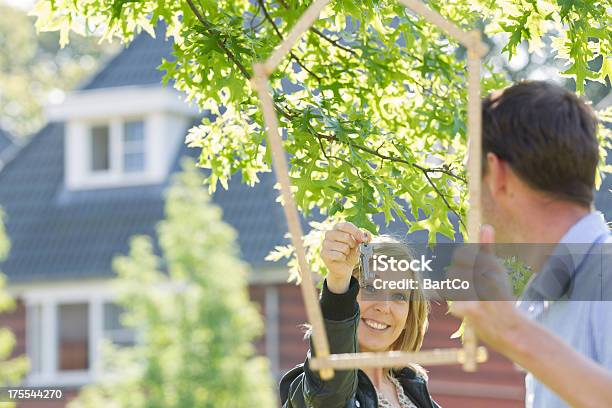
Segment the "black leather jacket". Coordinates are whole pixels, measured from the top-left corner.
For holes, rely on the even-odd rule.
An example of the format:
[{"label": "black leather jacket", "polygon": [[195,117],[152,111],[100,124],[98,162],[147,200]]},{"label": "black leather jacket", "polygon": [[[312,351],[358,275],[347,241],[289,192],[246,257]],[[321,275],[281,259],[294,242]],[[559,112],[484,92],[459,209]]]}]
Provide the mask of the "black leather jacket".
[{"label": "black leather jacket", "polygon": [[[378,408],[378,400],[375,388],[365,373],[357,369],[336,371],[332,380],[322,381],[317,371],[310,370],[308,364],[311,353],[309,350],[305,363],[297,366],[284,375],[280,383],[280,395],[282,408]],[[337,295],[329,291],[324,283],[320,302],[330,346],[330,350],[332,354],[358,352],[357,329],[359,321],[359,308],[356,299],[359,288],[357,280],[352,277],[349,289],[345,294]],[[407,395],[418,408],[439,408],[428,393],[426,379],[407,367],[393,372]],[[311,351],[313,346],[311,341]]]}]

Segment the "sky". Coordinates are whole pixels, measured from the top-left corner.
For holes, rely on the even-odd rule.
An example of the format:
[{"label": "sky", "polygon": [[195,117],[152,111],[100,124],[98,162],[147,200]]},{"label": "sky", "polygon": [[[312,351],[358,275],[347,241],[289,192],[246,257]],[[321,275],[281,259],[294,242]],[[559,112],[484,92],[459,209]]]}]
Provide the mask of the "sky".
[{"label": "sky", "polygon": [[8,4],[10,5],[19,7],[27,10],[28,9],[34,4],[34,0],[0,0],[0,3]]}]

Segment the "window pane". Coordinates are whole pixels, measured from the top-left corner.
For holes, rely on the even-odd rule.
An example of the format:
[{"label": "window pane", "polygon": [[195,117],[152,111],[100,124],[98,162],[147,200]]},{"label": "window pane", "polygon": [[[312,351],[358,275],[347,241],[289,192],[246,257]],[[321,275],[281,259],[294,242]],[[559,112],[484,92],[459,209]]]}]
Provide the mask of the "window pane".
[{"label": "window pane", "polygon": [[121,346],[131,346],[135,344],[135,334],[133,328],[125,327],[121,322],[121,315],[123,312],[123,308],[113,303],[106,303],[104,306],[104,336],[115,344]]},{"label": "window pane", "polygon": [[27,313],[26,319],[27,323],[26,334],[26,339],[28,351],[28,356],[30,363],[32,373],[39,373],[41,370],[42,356],[42,307],[39,305],[28,306],[26,313]]},{"label": "window pane", "polygon": [[82,303],[80,304],[67,304],[58,306],[58,366],[59,370],[85,370],[89,368],[89,364],[88,351],[89,347],[88,322],[88,303]]},{"label": "window pane", "polygon": [[124,171],[127,173],[136,172],[140,172],[144,170],[144,153],[124,153]]},{"label": "window pane", "polygon": [[92,149],[91,154],[91,171],[102,171],[110,169],[110,163],[109,130],[108,126],[96,126],[91,128],[91,145]]},{"label": "window pane", "polygon": [[143,121],[133,121],[131,122],[126,122],[124,125],[124,143],[130,143],[134,142],[139,143],[144,143],[144,125]]},{"label": "window pane", "polygon": [[123,144],[123,169],[125,173],[142,172],[145,168],[145,152],[144,121],[133,121],[124,123]]}]

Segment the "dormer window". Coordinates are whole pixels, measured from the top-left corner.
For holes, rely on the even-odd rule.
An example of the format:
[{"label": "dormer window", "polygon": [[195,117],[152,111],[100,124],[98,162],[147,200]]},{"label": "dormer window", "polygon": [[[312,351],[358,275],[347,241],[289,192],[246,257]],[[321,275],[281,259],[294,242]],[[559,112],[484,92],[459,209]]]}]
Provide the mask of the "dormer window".
[{"label": "dormer window", "polygon": [[117,87],[115,88],[71,92],[63,104],[48,111],[49,117],[56,121],[65,122],[65,183],[67,190],[85,190],[165,183],[188,129],[197,114],[197,109],[186,105],[174,90],[159,87]]}]

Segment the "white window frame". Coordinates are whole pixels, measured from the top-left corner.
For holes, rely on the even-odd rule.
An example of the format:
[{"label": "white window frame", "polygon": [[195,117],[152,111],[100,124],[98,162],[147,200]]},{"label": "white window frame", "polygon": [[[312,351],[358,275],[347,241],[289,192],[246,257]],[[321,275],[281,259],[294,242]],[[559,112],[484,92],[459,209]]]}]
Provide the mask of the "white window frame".
[{"label": "white window frame", "polygon": [[[23,296],[26,308],[26,327],[31,327],[31,315],[29,311],[33,307],[41,306],[41,332],[47,336],[41,342],[40,358],[41,357],[40,371],[36,373],[29,373],[25,380],[26,385],[37,386],[80,386],[94,382],[100,379],[103,374],[101,366],[102,351],[100,346],[104,338],[104,303],[115,303],[116,299],[111,285],[101,284],[85,287],[81,284],[73,287],[59,288],[48,288],[33,290]],[[88,352],[89,370],[70,370],[62,371],[58,369],[58,306],[62,304],[73,304],[76,303],[86,303],[88,307]],[[33,342],[26,331],[26,355],[30,356],[32,352]]]},{"label": "white window frame", "polygon": [[[64,163],[65,185],[68,190],[81,190],[165,183],[175,158],[176,153],[185,139],[187,128],[201,115],[197,106],[186,102],[184,96],[171,88],[159,86],[123,86],[91,90],[81,90],[68,93],[64,101],[59,104],[46,106],[47,117],[51,122],[65,122],[65,158]],[[90,143],[87,139],[88,127],[90,123],[108,123],[125,120],[131,118],[143,118],[145,122],[145,136],[146,144],[145,172],[138,173],[107,172],[106,176],[91,177],[88,165],[90,152],[86,150]]]},{"label": "white window frame", "polygon": [[[105,180],[111,180],[119,178],[126,179],[140,179],[149,173],[148,165],[149,159],[149,153],[147,147],[149,143],[148,138],[148,125],[145,117],[126,117],[124,118],[114,118],[104,121],[97,120],[87,123],[87,130],[86,157],[85,164],[88,175],[92,183],[104,183]],[[123,167],[124,155],[124,131],[126,122],[142,121],[144,129],[143,149],[144,159],[144,166],[142,170],[128,173],[124,171]],[[108,171],[92,170],[92,129],[98,126],[107,126],[109,129],[109,167]]]}]

